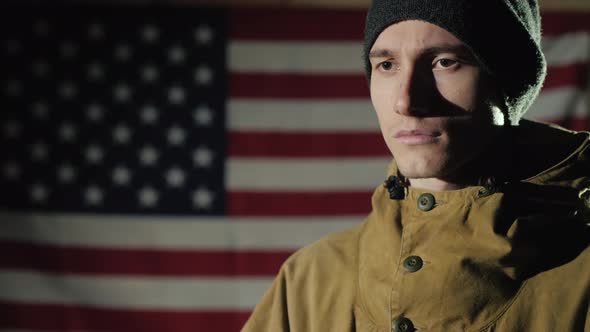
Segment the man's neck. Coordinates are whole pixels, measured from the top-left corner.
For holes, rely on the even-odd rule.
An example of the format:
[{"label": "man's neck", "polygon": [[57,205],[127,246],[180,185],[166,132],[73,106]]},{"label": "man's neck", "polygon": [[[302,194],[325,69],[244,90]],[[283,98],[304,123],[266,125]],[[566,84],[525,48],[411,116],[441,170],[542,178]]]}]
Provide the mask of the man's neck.
[{"label": "man's neck", "polygon": [[408,179],[411,187],[414,187],[419,189],[423,189],[435,192],[444,191],[448,191],[461,189],[466,187],[466,185],[447,181],[442,179],[436,178],[417,178],[415,179]]}]

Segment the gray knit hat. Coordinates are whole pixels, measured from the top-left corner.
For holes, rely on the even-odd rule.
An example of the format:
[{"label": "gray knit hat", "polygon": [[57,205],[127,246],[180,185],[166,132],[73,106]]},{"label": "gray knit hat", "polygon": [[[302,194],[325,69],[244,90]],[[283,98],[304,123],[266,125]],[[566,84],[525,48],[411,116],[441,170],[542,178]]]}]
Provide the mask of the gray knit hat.
[{"label": "gray knit hat", "polygon": [[538,94],[546,75],[546,62],[540,47],[541,31],[538,5],[536,0],[374,0],[368,11],[365,30],[364,59],[367,76],[370,80],[371,70],[368,54],[379,34],[390,25],[405,20],[422,20],[436,25],[452,33],[469,48],[485,70],[493,77],[503,94],[510,122],[516,125]]}]

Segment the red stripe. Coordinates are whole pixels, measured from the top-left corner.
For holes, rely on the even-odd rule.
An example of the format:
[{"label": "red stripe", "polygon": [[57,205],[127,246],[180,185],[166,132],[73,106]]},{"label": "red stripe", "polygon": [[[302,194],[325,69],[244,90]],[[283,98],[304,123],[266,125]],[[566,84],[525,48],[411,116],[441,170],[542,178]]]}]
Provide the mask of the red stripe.
[{"label": "red stripe", "polygon": [[179,332],[192,332],[204,329],[208,331],[239,331],[249,316],[249,311],[185,311],[143,310],[119,310],[68,305],[52,304],[34,304],[0,301],[0,328],[37,330],[46,331],[99,331],[126,332],[130,331]]},{"label": "red stripe", "polygon": [[[363,38],[366,10],[300,9],[291,8],[287,9],[243,9],[235,10],[230,13],[230,38],[245,40],[294,40],[327,41],[335,40],[362,41]],[[590,31],[590,12],[558,11],[546,11],[542,14],[542,26],[544,35],[555,35],[572,32],[585,31]]]},{"label": "red stripe", "polygon": [[[260,73],[232,73],[230,79],[230,96],[234,98],[303,98],[307,99],[320,98],[331,98],[348,99],[369,98],[369,90],[367,81],[362,74],[350,74],[346,75],[328,74],[322,75],[318,74]],[[359,59],[359,69],[361,64]]]},{"label": "red stripe", "polygon": [[[232,73],[230,79],[230,97],[235,98],[278,98],[301,99],[368,99],[369,95],[368,82],[363,74],[349,74],[345,75],[329,74],[323,74],[261,73]],[[576,86],[583,87],[587,79],[588,63],[576,63],[563,66],[552,66],[548,68],[548,76],[544,87],[548,89],[566,86]]]},{"label": "red stripe", "polygon": [[2,241],[0,245],[0,252],[13,254],[0,255],[0,269],[24,269],[55,273],[90,274],[94,275],[167,276],[272,276],[276,274],[284,260],[293,252],[288,250],[260,251],[198,251],[176,250],[131,249],[95,248],[67,246],[57,246],[8,241]]},{"label": "red stripe", "polygon": [[352,40],[359,41],[363,39],[365,19],[365,11],[354,10],[298,9],[291,8],[287,9],[258,9],[242,9],[232,11],[230,15],[230,38],[245,40],[299,40],[322,41],[335,41]]},{"label": "red stripe", "polygon": [[542,25],[543,35],[555,35],[572,32],[585,31],[590,31],[590,12],[575,12],[546,12],[542,13]]},{"label": "red stripe", "polygon": [[391,155],[379,132],[366,133],[296,133],[274,132],[230,132],[229,137],[228,154],[232,157],[378,157]]},{"label": "red stripe", "polygon": [[339,215],[364,215],[370,212],[371,192],[324,192],[288,193],[282,192],[278,193],[260,192],[229,192],[227,200],[227,214],[235,216],[275,216],[279,215],[288,216],[316,216]]},{"label": "red stripe", "polygon": [[546,80],[543,89],[551,89],[560,88],[565,86],[586,87],[588,82],[588,78],[589,62],[577,63],[560,66],[549,66]]}]

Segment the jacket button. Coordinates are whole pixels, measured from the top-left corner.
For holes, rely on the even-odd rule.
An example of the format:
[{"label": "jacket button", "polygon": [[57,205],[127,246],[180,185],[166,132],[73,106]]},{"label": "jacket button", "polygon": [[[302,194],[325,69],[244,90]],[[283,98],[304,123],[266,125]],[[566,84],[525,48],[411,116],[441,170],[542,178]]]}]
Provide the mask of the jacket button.
[{"label": "jacket button", "polygon": [[423,265],[423,260],[418,256],[408,256],[403,262],[403,266],[406,271],[411,272],[415,272],[421,269]]},{"label": "jacket button", "polygon": [[414,325],[410,319],[403,317],[399,317],[395,319],[394,320],[392,326],[392,332],[410,332],[415,331]]},{"label": "jacket button", "polygon": [[419,209],[423,211],[429,211],[433,209],[435,204],[435,198],[432,194],[428,193],[423,193],[425,194],[421,194],[418,198],[418,209]]}]

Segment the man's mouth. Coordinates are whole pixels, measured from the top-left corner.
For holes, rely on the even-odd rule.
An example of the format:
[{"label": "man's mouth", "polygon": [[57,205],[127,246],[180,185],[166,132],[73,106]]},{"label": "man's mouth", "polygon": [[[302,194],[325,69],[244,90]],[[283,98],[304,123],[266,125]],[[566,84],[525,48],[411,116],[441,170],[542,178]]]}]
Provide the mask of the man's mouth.
[{"label": "man's mouth", "polygon": [[393,137],[399,142],[406,145],[415,145],[428,144],[436,142],[440,138],[441,133],[437,131],[423,130],[417,129],[419,130],[401,130],[397,132]]}]

